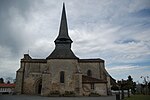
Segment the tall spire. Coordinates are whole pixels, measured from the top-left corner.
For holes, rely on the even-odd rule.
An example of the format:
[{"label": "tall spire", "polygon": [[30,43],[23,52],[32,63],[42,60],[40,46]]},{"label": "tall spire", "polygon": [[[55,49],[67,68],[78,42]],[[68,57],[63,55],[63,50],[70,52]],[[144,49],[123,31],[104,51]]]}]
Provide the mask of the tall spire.
[{"label": "tall spire", "polygon": [[55,41],[56,43],[57,41],[58,40],[70,40],[72,43],[72,41],[69,36],[68,34],[68,30],[67,21],[65,8],[65,4],[63,2],[63,7],[62,12],[61,21],[60,25],[59,34]]},{"label": "tall spire", "polygon": [[71,49],[71,43],[73,42],[69,36],[68,33],[67,19],[66,16],[65,5],[63,2],[63,7],[62,12],[61,21],[60,25],[59,34],[55,41],[54,40],[55,44],[55,48],[54,51],[45,59],[78,59],[74,54]]}]

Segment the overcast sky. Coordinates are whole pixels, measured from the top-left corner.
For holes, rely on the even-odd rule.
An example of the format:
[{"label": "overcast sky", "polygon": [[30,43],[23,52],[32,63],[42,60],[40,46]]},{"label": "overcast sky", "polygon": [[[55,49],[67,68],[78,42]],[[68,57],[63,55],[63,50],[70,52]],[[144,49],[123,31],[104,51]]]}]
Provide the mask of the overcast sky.
[{"label": "overcast sky", "polygon": [[106,68],[112,77],[117,80],[122,79],[127,79],[128,75],[131,75],[135,81],[142,81],[139,76],[150,76],[150,0],[0,0],[0,77],[6,77],[10,76],[14,78],[16,74],[16,70],[20,68],[20,59],[23,58],[23,54],[28,53],[28,49],[32,58],[46,58],[54,49],[54,41],[58,34],[61,15],[62,7],[62,3],[65,2],[69,30],[69,34],[73,41],[72,49],[76,55],[80,58],[100,58],[105,60],[105,64]]}]

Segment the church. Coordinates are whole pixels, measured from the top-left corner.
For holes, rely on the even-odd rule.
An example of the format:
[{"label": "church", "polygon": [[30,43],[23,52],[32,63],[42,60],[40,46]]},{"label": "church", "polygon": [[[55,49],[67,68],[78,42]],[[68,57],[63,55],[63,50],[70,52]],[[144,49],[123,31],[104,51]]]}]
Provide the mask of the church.
[{"label": "church", "polygon": [[52,95],[65,96],[69,95],[78,96],[88,96],[93,94],[98,95],[108,95],[110,91],[111,85],[110,80],[111,82],[111,77],[108,73],[105,68],[105,62],[104,60],[99,58],[97,59],[81,59],[76,56],[71,49],[71,45],[73,42],[71,38],[69,37],[67,21],[65,7],[64,3],[63,6],[62,13],[59,32],[58,36],[55,40],[54,42],[55,44],[55,48],[51,54],[49,55],[44,59],[34,59],[28,54],[24,54],[24,57],[21,59],[20,64],[20,68],[17,70],[16,75],[16,83],[15,92],[19,94],[28,94],[46,96],[54,96]]}]

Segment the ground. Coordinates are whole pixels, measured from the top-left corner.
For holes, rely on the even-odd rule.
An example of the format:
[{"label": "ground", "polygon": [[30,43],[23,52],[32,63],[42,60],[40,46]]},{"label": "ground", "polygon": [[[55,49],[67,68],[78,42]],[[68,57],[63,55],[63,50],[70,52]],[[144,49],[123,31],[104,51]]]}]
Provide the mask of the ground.
[{"label": "ground", "polygon": [[100,97],[44,97],[40,96],[26,95],[0,95],[0,100],[10,100],[11,97],[11,100],[116,100],[115,96]]},{"label": "ground", "polygon": [[150,100],[150,95],[134,95],[128,98],[123,99],[125,100]]}]

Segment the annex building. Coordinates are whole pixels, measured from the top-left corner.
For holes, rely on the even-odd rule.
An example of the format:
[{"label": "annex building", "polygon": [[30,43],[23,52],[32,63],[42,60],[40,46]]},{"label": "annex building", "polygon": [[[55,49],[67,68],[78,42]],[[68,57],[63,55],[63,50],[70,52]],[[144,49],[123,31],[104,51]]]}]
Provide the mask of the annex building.
[{"label": "annex building", "polygon": [[24,58],[21,59],[20,63],[21,63],[20,67],[17,71],[16,78],[16,85],[15,89],[16,93],[23,94],[29,94],[46,96],[57,95],[63,95],[70,94],[76,96],[86,96],[91,94],[108,95],[110,91],[111,86],[110,81],[111,77],[107,72],[105,68],[105,61],[101,59],[81,59],[76,56],[71,49],[71,45],[73,42],[68,33],[68,29],[66,15],[65,6],[63,3],[63,7],[60,26],[58,37],[54,40],[55,46],[55,50],[54,48],[53,52],[48,55],[46,59],[32,59],[32,57],[28,54],[24,54]]}]

